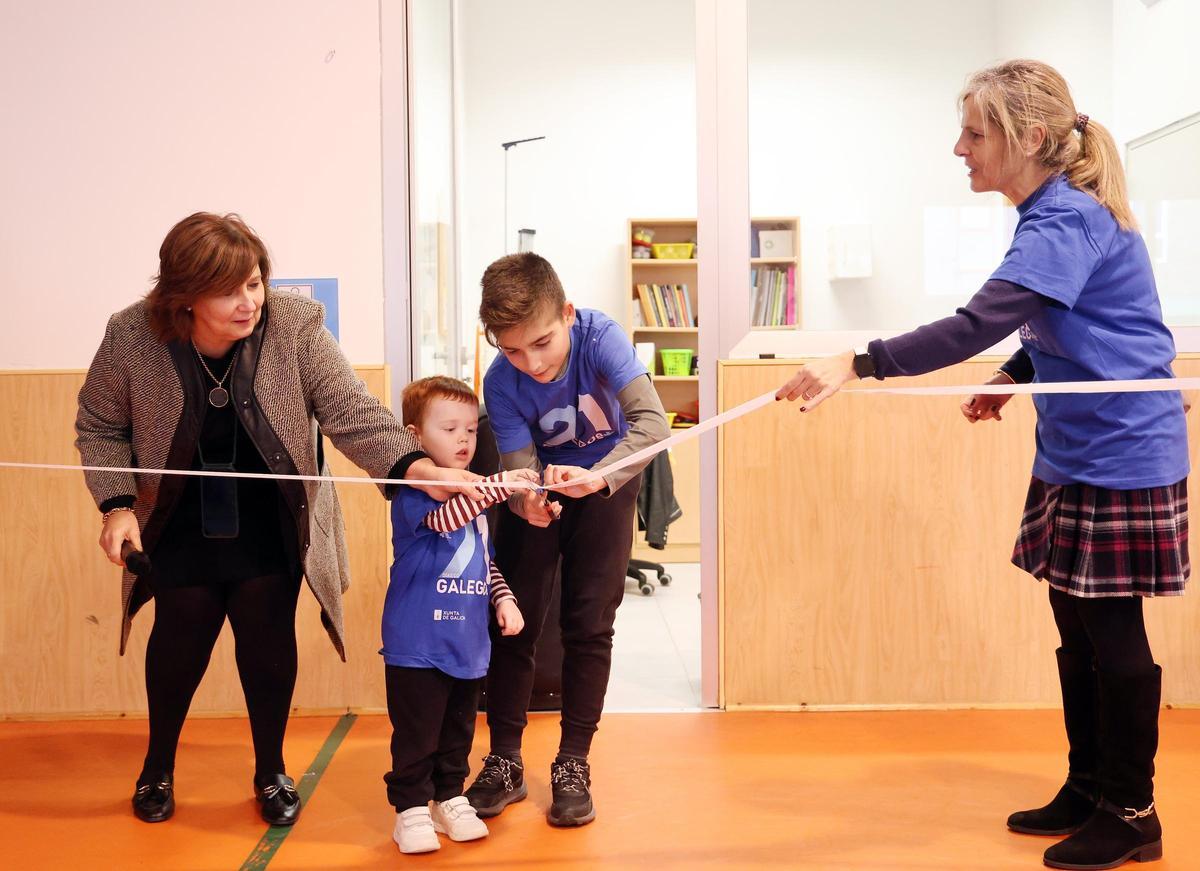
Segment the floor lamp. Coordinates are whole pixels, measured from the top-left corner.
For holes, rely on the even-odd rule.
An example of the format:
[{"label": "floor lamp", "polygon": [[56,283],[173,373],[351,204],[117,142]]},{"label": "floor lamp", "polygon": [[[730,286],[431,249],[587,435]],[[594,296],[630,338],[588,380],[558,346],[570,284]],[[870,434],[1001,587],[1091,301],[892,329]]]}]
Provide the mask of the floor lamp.
[{"label": "floor lamp", "polygon": [[508,154],[510,149],[515,146],[521,144],[534,141],[545,140],[545,136],[534,137],[501,143],[504,153],[504,222],[504,242],[502,248],[504,254],[510,253],[509,248],[509,238],[507,234],[508,208]]}]

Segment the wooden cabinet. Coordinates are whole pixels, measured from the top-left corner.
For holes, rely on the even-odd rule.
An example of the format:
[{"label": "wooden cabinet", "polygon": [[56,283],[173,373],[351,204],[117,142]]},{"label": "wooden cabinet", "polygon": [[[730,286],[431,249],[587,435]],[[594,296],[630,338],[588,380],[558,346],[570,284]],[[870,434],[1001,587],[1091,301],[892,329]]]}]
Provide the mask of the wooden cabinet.
[{"label": "wooden cabinet", "polygon": [[[800,414],[797,403],[775,403],[720,429],[720,578],[722,701],[726,708],[784,709],[1059,705],[1054,653],[1058,640],[1044,586],[1010,564],[1034,454],[1034,411],[1029,396],[1015,396],[1000,423],[969,425],[958,412],[959,397],[855,396],[851,385],[811,414]],[[1187,596],[1146,602],[1146,626],[1164,674],[1163,701],[1193,706],[1200,700],[1200,604],[1192,590]],[[719,407],[724,411],[780,385],[793,373],[800,360],[738,360],[719,363]],[[900,384],[966,385],[984,382],[1003,358],[979,358]],[[1200,355],[1182,354],[1173,365],[1180,378],[1200,374]],[[1195,407],[1187,417],[1193,451],[1200,434],[1200,418]]]}]

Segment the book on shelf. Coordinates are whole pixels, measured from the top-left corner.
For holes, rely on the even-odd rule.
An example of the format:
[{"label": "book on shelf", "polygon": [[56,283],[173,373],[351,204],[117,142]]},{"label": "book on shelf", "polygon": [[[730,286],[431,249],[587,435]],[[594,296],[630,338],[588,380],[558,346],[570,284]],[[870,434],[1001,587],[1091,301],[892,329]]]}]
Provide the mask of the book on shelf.
[{"label": "book on shelf", "polygon": [[753,311],[753,325],[758,325],[764,322],[766,311],[766,295],[761,285],[762,279],[759,274],[761,270],[752,269],[751,276],[752,287],[751,288]]},{"label": "book on shelf", "polygon": [[791,326],[797,324],[794,296],[794,266],[788,266],[780,276],[780,292],[783,303],[781,307],[782,324]]},{"label": "book on shelf", "polygon": [[653,326],[657,325],[657,320],[647,285],[643,284],[637,284],[635,288],[642,316],[643,326]]},{"label": "book on shelf", "polygon": [[657,284],[651,285],[659,312],[659,326],[671,326],[671,319],[667,308],[666,299],[663,294],[661,286]]},{"label": "book on shelf", "polygon": [[677,297],[678,307],[682,314],[682,322],[681,326],[690,327],[695,326],[695,321],[691,305],[690,294],[688,293],[686,285],[675,285],[674,289]]},{"label": "book on shelf", "polygon": [[663,300],[667,318],[667,326],[671,327],[675,327],[679,325],[679,318],[675,309],[675,300],[673,291],[669,285],[657,285]]},{"label": "book on shelf", "polygon": [[663,303],[655,285],[651,284],[639,285],[640,289],[644,290],[646,300],[649,307],[649,314],[647,322],[648,326],[666,326],[665,313],[663,307]]},{"label": "book on shelf", "polygon": [[635,288],[644,327],[690,327],[696,324],[687,285],[636,284]]},{"label": "book on shelf", "polygon": [[751,310],[752,326],[789,326],[797,324],[797,306],[795,284],[795,265],[790,265],[785,268],[773,267],[765,267],[751,270]]}]

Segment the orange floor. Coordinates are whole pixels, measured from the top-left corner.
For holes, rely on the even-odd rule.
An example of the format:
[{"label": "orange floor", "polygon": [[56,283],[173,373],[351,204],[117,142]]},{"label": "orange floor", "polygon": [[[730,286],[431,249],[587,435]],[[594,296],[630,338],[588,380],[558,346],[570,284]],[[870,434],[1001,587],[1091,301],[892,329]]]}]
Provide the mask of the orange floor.
[{"label": "orange floor", "polygon": [[[1047,799],[1059,785],[1063,750],[1059,715],[1051,711],[760,714],[732,713],[606,716],[593,753],[598,820],[581,830],[554,830],[543,822],[549,799],[546,773],[556,740],[556,717],[535,716],[526,745],[531,797],[491,822],[491,836],[483,842],[445,845],[436,855],[400,856],[389,838],[394,813],[385,803],[381,775],[387,764],[388,724],[380,717],[359,717],[327,768],[303,814],[270,863],[272,869],[408,867],[638,868],[773,867],[838,869],[1035,868],[1051,840],[1012,835],[1002,825],[1008,811]],[[129,814],[128,798],[143,750],[144,720],[0,724],[0,868],[239,868],[264,832],[250,794],[249,732],[244,720],[194,720],[187,725],[177,767],[177,816],[165,825],[142,825]],[[1145,867],[1159,870],[1200,868],[1200,827],[1191,819],[1200,805],[1200,711],[1163,711],[1157,792],[1165,832],[1165,860]],[[294,718],[285,752],[295,776],[302,774],[335,724],[334,718]],[[483,750],[481,728],[473,765]]]}]

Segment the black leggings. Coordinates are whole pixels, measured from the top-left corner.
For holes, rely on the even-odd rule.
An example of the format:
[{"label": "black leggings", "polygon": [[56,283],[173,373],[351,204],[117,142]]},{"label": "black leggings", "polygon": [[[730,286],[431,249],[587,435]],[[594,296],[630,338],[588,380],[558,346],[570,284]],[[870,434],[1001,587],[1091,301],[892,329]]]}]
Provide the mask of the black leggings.
[{"label": "black leggings", "polygon": [[1155,668],[1144,624],[1142,596],[1087,598],[1068,595],[1052,587],[1048,593],[1064,651],[1094,659],[1098,671],[1129,676],[1148,674]]},{"label": "black leggings", "polygon": [[155,617],[146,653],[146,683],[149,707],[149,742],[143,770],[143,780],[159,772],[173,772],[180,733],[194,694],[208,666],[212,650],[228,615],[235,639],[235,656],[249,714],[258,778],[284,772],[282,745],[297,673],[295,613],[300,577],[270,575],[233,583],[159,589],[155,591]]}]

